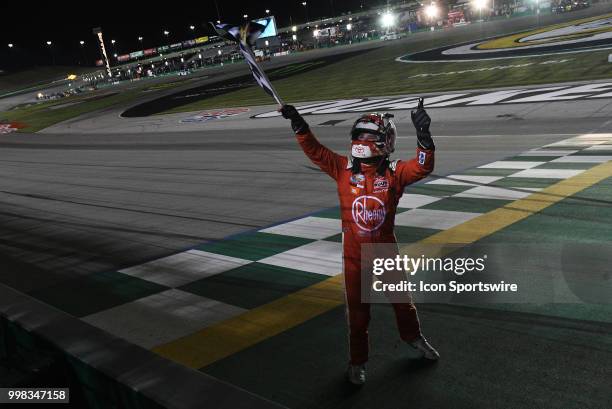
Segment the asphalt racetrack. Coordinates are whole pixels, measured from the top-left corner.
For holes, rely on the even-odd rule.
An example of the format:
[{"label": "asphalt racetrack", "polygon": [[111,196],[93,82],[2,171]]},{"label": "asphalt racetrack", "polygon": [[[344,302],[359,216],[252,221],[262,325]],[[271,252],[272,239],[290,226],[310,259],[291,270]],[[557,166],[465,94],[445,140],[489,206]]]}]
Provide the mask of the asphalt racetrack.
[{"label": "asphalt racetrack", "polygon": [[[612,364],[612,324],[607,307],[602,310],[567,306],[549,313],[545,308],[471,308],[432,304],[421,307],[421,320],[426,334],[443,355],[437,365],[425,365],[398,346],[390,307],[376,306],[371,329],[374,347],[368,385],[359,391],[348,387],[343,378],[346,353],[343,307],[336,306],[260,339],[219,357],[184,356],[193,334],[206,337],[199,329],[209,322],[192,321],[187,310],[167,306],[151,327],[145,322],[152,317],[148,304],[137,310],[122,309],[133,301],[163,293],[172,301],[192,292],[204,296],[208,290],[188,280],[170,284],[163,269],[145,264],[196,248],[206,252],[229,237],[278,225],[338,205],[335,184],[307,160],[295,141],[288,123],[281,118],[249,119],[252,114],[274,110],[272,104],[235,117],[196,123],[180,123],[188,114],[119,118],[128,106],[115,107],[61,123],[36,134],[14,133],[0,137],[0,256],[2,263],[2,284],[163,357],[216,378],[288,408],[390,408],[407,407],[458,408],[491,407],[604,408],[612,406],[609,386]],[[593,143],[608,147],[612,128],[612,97],[578,100],[429,109],[436,148],[435,174],[413,187],[415,192],[429,182],[473,169],[565,140],[574,141],[560,147],[582,146],[574,138],[596,133]],[[610,216],[610,185],[610,175],[599,178],[572,211],[553,220],[566,230],[549,234],[605,244],[609,229],[602,218]],[[223,303],[216,307],[221,319],[231,320],[245,312],[267,305],[277,288],[259,288],[258,280],[236,280],[215,284]],[[347,152],[352,113],[307,116],[313,131],[325,145],[338,152]],[[400,134],[396,149],[397,158],[411,158],[416,144],[408,109],[395,112]],[[524,19],[462,29],[458,41],[510,32],[512,23],[531,27],[534,20]],[[553,170],[585,170],[584,163],[603,165],[610,152],[599,148],[596,159],[562,165]],[[234,67],[229,73],[214,77],[214,81],[230,81],[245,74]],[[228,252],[222,262],[259,258]],[[474,214],[487,214],[482,203],[468,201]],[[323,280],[323,274],[316,279],[300,276],[304,287]],[[164,268],[191,269],[186,259]],[[559,182],[561,176],[552,175],[549,185],[532,185],[539,189]],[[155,270],[158,278],[143,281],[144,273]],[[439,33],[440,44],[456,33]],[[505,233],[507,237],[522,237],[519,230]],[[107,290],[118,281],[122,290]],[[233,302],[232,293],[246,294]],[[508,170],[499,164],[499,175]]]}]

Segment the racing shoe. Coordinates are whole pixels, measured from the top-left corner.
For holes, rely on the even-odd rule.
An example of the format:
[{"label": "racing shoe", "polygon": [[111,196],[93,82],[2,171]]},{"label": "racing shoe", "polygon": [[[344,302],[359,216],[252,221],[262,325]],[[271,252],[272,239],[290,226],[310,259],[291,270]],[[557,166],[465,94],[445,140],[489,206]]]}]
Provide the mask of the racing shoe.
[{"label": "racing shoe", "polygon": [[434,361],[437,361],[440,357],[439,353],[433,348],[423,336],[419,336],[418,338],[413,341],[409,342],[409,345],[415,349],[421,352],[423,356],[423,358]]},{"label": "racing shoe", "polygon": [[355,365],[349,364],[347,371],[347,377],[350,383],[354,384],[359,386],[364,384],[366,380],[366,370],[364,364],[360,365]]}]

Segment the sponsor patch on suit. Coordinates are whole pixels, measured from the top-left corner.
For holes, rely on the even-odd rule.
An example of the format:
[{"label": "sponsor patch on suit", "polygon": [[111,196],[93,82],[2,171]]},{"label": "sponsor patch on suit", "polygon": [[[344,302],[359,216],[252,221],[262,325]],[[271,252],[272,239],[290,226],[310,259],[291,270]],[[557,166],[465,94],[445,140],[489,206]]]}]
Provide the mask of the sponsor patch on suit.
[{"label": "sponsor patch on suit", "polygon": [[426,153],[422,151],[420,151],[418,157],[418,163],[422,165],[424,165],[426,160]]},{"label": "sponsor patch on suit", "polygon": [[362,174],[353,174],[355,175],[351,175],[350,182],[350,183],[352,186],[356,186],[358,188],[364,188],[364,186],[365,176]]},{"label": "sponsor patch on suit", "polygon": [[387,191],[389,187],[389,183],[387,178],[386,177],[382,177],[378,176],[374,181],[373,186],[373,192],[376,193]]}]

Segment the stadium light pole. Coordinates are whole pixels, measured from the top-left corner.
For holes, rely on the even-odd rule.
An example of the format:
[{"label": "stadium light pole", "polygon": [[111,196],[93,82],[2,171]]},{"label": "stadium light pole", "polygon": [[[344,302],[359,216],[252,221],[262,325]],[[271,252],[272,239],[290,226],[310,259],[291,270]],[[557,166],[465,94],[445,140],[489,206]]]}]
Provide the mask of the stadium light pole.
[{"label": "stadium light pole", "polygon": [[218,5],[217,0],[214,0],[215,5],[217,13],[217,18],[218,16],[217,23],[220,24],[221,17],[220,10]]},{"label": "stadium light pole", "polygon": [[[141,50],[143,53],[144,55],[143,39],[143,37],[141,36],[139,36],[138,39],[141,45]],[[141,57],[137,57],[137,60],[141,59],[139,58]]]},{"label": "stadium light pole", "polygon": [[8,43],[7,45],[8,47],[8,51],[9,49],[8,54],[9,58],[12,57],[12,50],[14,46],[14,44],[12,43]]},{"label": "stadium light pole", "polygon": [[306,22],[307,24],[309,19],[308,14],[308,6],[307,8],[308,4],[307,1],[304,1],[301,3],[304,7],[305,11]]},{"label": "stadium light pole", "polygon": [[268,16],[270,13],[270,9],[266,9],[265,11]]},{"label": "stadium light pole", "polygon": [[81,40],[79,41],[81,53],[81,57],[83,60],[83,64],[85,64],[86,60],[84,49],[85,41]]},{"label": "stadium light pole", "polygon": [[48,46],[50,54],[51,54],[52,60],[52,65],[55,65],[55,57],[53,52],[52,43],[53,45],[52,41],[46,41],[46,45]]}]

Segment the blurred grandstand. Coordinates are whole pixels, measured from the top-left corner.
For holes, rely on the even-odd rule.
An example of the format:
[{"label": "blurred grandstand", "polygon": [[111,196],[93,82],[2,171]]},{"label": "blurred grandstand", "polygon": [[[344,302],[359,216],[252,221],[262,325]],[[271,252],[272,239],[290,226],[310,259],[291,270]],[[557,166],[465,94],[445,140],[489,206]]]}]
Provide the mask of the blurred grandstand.
[{"label": "blurred grandstand", "polygon": [[[253,21],[266,21],[272,28],[271,32],[259,39],[254,49],[255,56],[261,60],[268,60],[274,57],[324,47],[330,47],[380,39],[392,40],[423,30],[447,29],[477,21],[523,15],[556,12],[559,6],[559,1],[542,0],[538,2],[518,0],[510,2],[488,2],[480,0],[459,0],[454,2],[432,2],[427,4],[418,2],[401,3],[328,18],[323,18],[277,29],[274,17],[270,16]],[[83,76],[81,87],[94,88],[104,84],[112,84],[123,81],[131,81],[167,75],[188,75],[196,70],[236,62],[242,58],[236,45],[213,35],[209,35],[135,51],[119,55],[115,53],[110,58],[112,79],[102,70],[103,60],[96,61],[99,70]]]}]

